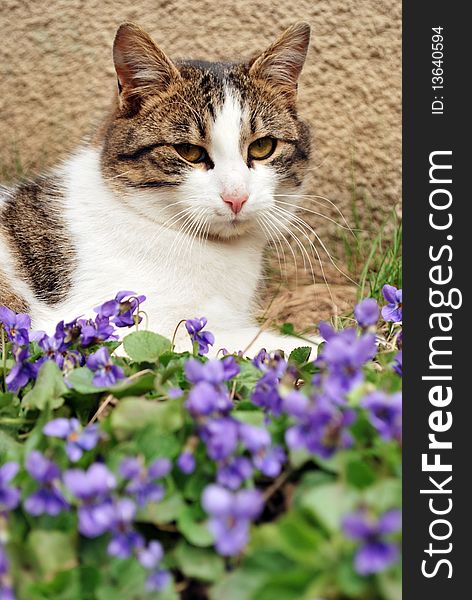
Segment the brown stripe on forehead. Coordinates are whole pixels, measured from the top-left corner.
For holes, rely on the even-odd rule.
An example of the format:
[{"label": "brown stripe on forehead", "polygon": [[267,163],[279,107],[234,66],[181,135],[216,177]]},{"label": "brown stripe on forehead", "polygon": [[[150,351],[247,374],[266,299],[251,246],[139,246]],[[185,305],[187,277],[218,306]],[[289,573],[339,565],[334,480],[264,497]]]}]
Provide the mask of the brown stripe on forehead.
[{"label": "brown stripe on forehead", "polygon": [[62,208],[62,196],[52,177],[43,177],[31,183],[21,184],[6,202],[0,216],[0,224],[19,273],[30,286],[38,298],[48,304],[53,305],[65,299],[72,283],[72,274],[75,264],[75,252],[66,229],[61,212]]},{"label": "brown stripe on forehead", "polygon": [[17,313],[28,313],[29,308],[25,300],[13,290],[13,284],[8,281],[6,276],[0,267],[0,306],[5,306]]}]

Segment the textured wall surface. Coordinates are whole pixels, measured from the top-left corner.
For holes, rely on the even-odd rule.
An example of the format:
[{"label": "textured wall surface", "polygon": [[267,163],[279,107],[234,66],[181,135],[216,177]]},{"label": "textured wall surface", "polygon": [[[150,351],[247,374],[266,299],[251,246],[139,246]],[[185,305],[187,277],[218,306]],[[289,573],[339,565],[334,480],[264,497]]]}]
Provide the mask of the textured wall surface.
[{"label": "textured wall surface", "polygon": [[[0,49],[0,177],[5,178],[23,170],[27,172],[51,164],[72,149],[95,125],[107,108],[115,80],[111,54],[111,45],[117,25],[124,20],[133,20],[148,30],[171,57],[227,59],[247,56],[264,47],[283,29],[298,20],[308,21],[312,27],[312,43],[300,84],[300,111],[312,126],[315,144],[315,151],[309,191],[329,198],[350,218],[353,198],[365,219],[379,223],[400,199],[401,169],[401,0],[287,0],[281,3],[262,0],[136,0],[126,2],[111,0],[0,0],[0,30],[3,34]],[[307,219],[335,250],[340,230],[320,217],[307,213]],[[333,208],[319,198],[305,206],[334,218],[339,217]]]}]

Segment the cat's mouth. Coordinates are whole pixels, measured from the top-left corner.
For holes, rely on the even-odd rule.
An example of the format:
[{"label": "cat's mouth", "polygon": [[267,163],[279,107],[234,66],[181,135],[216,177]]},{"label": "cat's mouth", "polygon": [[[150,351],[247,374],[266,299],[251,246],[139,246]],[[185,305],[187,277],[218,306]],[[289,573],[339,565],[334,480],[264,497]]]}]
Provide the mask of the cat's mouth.
[{"label": "cat's mouth", "polygon": [[238,237],[246,234],[253,229],[253,220],[247,215],[243,212],[236,215],[219,215],[214,219],[210,229],[210,235],[220,238],[227,238]]}]

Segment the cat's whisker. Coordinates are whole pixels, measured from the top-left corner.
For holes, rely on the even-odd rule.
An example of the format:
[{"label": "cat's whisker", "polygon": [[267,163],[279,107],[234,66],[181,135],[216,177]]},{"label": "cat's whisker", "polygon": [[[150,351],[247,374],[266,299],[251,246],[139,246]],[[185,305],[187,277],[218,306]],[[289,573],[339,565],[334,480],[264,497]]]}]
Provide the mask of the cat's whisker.
[{"label": "cat's whisker", "polygon": [[316,284],[316,279],[312,261],[311,262],[311,258],[303,244],[299,239],[282,220],[271,211],[270,214],[271,220],[281,225],[286,232],[292,237],[301,251],[304,265],[304,269],[306,270],[305,256],[307,260],[310,267],[310,271],[312,276],[314,287]]},{"label": "cat's whisker", "polygon": [[[277,200],[276,203],[296,208],[298,210],[305,211],[310,213],[321,217],[331,222],[342,229],[349,230],[352,234],[352,229],[349,227],[341,224],[328,216],[316,211],[314,211],[303,206],[287,202],[281,200]],[[277,196],[284,196],[282,195],[274,195]]]},{"label": "cat's whisker", "polygon": [[206,244],[206,241],[204,235],[210,221],[208,214],[211,212],[208,209],[203,218],[203,222],[198,235],[199,251],[199,271],[201,276],[203,270],[203,262],[202,257],[203,249]]},{"label": "cat's whisker", "polygon": [[180,257],[182,250],[186,245],[188,241],[188,237],[189,233],[195,225],[195,215],[192,213],[185,222],[181,229],[180,234],[179,241],[174,251],[173,259],[175,264],[177,263],[177,259]]},{"label": "cat's whisker", "polygon": [[277,207],[276,206],[277,210],[285,212],[287,215],[291,215],[298,223],[308,229],[310,233],[314,235],[320,244],[334,268],[342,275],[355,285],[358,286],[357,282],[356,282],[347,274],[341,269],[337,265],[321,239],[314,229],[307,223],[302,219],[296,215],[293,215],[284,209]]},{"label": "cat's whisker", "polygon": [[[270,219],[270,214],[267,213],[265,216],[266,220],[271,226],[276,233],[276,235],[286,243],[293,257],[296,274],[296,280],[298,284],[298,264],[297,257],[293,248],[289,241],[287,239],[285,235],[280,229],[275,222]],[[305,253],[302,252],[301,255],[302,258],[304,271],[307,271],[307,266],[305,257]],[[293,237],[292,232],[285,226],[285,230]]]},{"label": "cat's whisker", "polygon": [[329,155],[328,153],[321,161],[321,162],[314,166],[306,169],[306,173],[316,171],[324,165],[327,161],[329,157]]},{"label": "cat's whisker", "polygon": [[209,212],[209,208],[202,208],[199,214],[196,218],[196,225],[192,232],[193,239],[191,241],[188,248],[188,253],[191,257],[192,250],[195,242],[200,234],[202,225],[203,223],[203,219],[208,212]]},{"label": "cat's whisker", "polygon": [[[263,219],[268,229],[273,233],[274,241],[280,245],[280,249],[282,253],[284,263],[285,273],[285,278],[288,282],[288,272],[286,256],[284,246],[281,240],[285,241],[287,244],[287,241],[283,235],[278,228],[274,228],[274,224],[267,219]],[[296,285],[298,285],[298,266],[295,255],[294,257],[295,277]],[[289,248],[292,247],[288,244]]]},{"label": "cat's whisker", "polygon": [[106,181],[111,181],[117,179],[121,177],[124,177],[130,173],[134,172],[131,169],[122,173],[118,173],[118,174],[111,177],[107,177],[103,175],[103,179]]},{"label": "cat's whisker", "polygon": [[347,227],[356,239],[354,231],[349,224],[343,213],[339,208],[333,201],[328,198],[324,196],[312,194],[280,194],[280,196],[299,198],[307,199],[317,204],[322,205],[318,200],[323,200],[329,203],[337,212]]},{"label": "cat's whisker", "polygon": [[[322,276],[324,282],[328,291],[331,300],[334,305],[334,299],[329,285],[326,277],[322,261],[318,250],[313,242],[305,232],[296,224],[292,223],[292,226],[296,228],[308,241],[312,249],[315,253],[319,263]],[[303,220],[289,212],[284,209],[279,209],[278,207],[274,207],[281,215],[289,216],[294,219],[296,223],[304,224]]]},{"label": "cat's whisker", "polygon": [[[270,220],[269,215],[261,215],[261,217],[265,223],[268,228],[272,231],[276,240],[279,240],[281,249],[284,257],[284,261],[285,265],[287,264],[285,257],[285,250],[282,241],[284,241],[288,247],[293,258],[293,262],[295,269],[295,281],[298,286],[298,267],[297,258],[294,251],[292,247],[287,240],[287,239],[277,226],[277,225]],[[287,279],[288,282],[288,272],[286,266]],[[302,258],[304,262],[306,257]],[[305,265],[305,262],[303,264]]]},{"label": "cat's whisker", "polygon": [[153,249],[156,241],[167,227],[173,226],[186,217],[190,213],[192,209],[188,207],[178,212],[162,224],[160,225],[160,229],[157,230],[147,248],[147,252],[141,253],[140,259],[137,265],[145,263]]},{"label": "cat's whisker", "polygon": [[174,246],[176,251],[180,244],[182,239],[185,239],[183,234],[185,231],[188,225],[192,223],[193,219],[192,209],[188,208],[185,215],[183,215],[184,220],[179,227],[177,231],[174,239],[166,255],[168,262],[174,266],[174,272],[176,265],[176,261],[172,260],[173,256]]},{"label": "cat's whisker", "polygon": [[285,279],[287,276],[287,269],[285,263],[285,270],[282,269],[281,257],[280,256],[278,244],[276,244],[275,240],[271,232],[267,228],[261,219],[257,218],[257,221],[261,228],[268,243],[274,247],[276,252],[280,273],[283,278],[285,272]]},{"label": "cat's whisker", "polygon": [[196,234],[198,230],[200,219],[205,213],[207,209],[205,208],[199,208],[196,213],[192,213],[191,218],[190,216],[191,221],[185,230],[182,237],[183,237],[182,243],[180,245],[178,250],[177,257],[179,257],[182,253],[185,257],[185,253],[187,253],[190,255],[193,244]]}]

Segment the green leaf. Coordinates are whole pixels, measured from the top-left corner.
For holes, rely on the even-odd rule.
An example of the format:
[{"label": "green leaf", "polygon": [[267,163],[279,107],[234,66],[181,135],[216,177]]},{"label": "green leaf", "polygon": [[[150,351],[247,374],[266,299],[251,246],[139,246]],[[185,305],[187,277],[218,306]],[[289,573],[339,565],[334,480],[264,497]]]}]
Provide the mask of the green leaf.
[{"label": "green leaf", "polygon": [[18,405],[18,399],[13,393],[9,392],[0,392],[0,409],[6,408],[10,408],[11,406]]},{"label": "green leaf", "polygon": [[218,581],[224,573],[224,562],[222,557],[217,555],[213,551],[206,549],[192,547],[184,542],[180,542],[175,551],[175,556],[178,565],[183,573],[188,577],[211,582]]},{"label": "green leaf", "polygon": [[145,596],[144,589],[146,575],[144,570],[136,559],[131,558],[129,559],[112,559],[106,572],[107,577],[96,591],[93,600],[125,600],[129,599],[144,600]]},{"label": "green leaf", "polygon": [[313,525],[305,519],[301,513],[292,511],[283,516],[277,523],[277,532],[279,539],[278,547],[287,556],[300,563],[313,565],[318,560],[317,550],[324,539],[320,531],[315,529]]},{"label": "green leaf", "polygon": [[244,384],[253,387],[258,380],[262,375],[261,371],[255,366],[250,362],[239,362],[240,369],[240,373],[237,375],[236,380],[238,384]]},{"label": "green leaf", "polygon": [[232,416],[239,421],[243,423],[261,427],[264,425],[264,413],[260,411],[248,410],[235,410],[232,412]]},{"label": "green leaf", "polygon": [[74,568],[77,564],[76,552],[73,537],[69,534],[60,531],[36,529],[32,531],[28,538],[27,544],[37,569],[44,578],[51,578],[60,571]]},{"label": "green leaf", "polygon": [[[292,568],[293,562],[272,546],[274,546],[273,542],[273,538],[271,539],[271,534],[262,537],[267,539],[268,544],[267,548],[257,545],[252,553],[245,557],[243,564],[243,569],[247,569],[270,573],[279,572]],[[273,526],[275,534],[277,536],[277,529],[275,524],[265,524],[262,528]],[[253,528],[252,538],[254,539],[255,535],[262,527]],[[251,539],[251,547],[253,545]]]},{"label": "green leaf", "polygon": [[160,424],[147,426],[136,434],[134,441],[138,449],[149,462],[157,458],[165,458],[174,459],[180,454],[181,444],[177,439],[176,434],[168,433],[164,433]]},{"label": "green leaf", "polygon": [[306,363],[309,359],[311,352],[311,348],[306,346],[296,348],[290,353],[289,357],[289,361],[293,362],[300,366]]},{"label": "green leaf", "polygon": [[61,406],[64,402],[63,396],[67,393],[68,389],[64,382],[62,373],[58,365],[53,361],[46,361],[40,368],[34,387],[26,394],[22,401],[22,407],[28,409],[36,409],[42,411],[48,408],[55,409]]},{"label": "green leaf", "polygon": [[0,429],[0,464],[3,464],[9,460],[18,460],[20,456],[21,452],[21,445],[7,433]]},{"label": "green leaf", "polygon": [[307,492],[301,500],[300,503],[302,507],[310,511],[320,522],[325,527],[330,531],[334,533],[340,530],[341,520],[345,513],[349,512],[355,508],[360,498],[359,493],[352,489],[340,483],[331,483],[313,489]]},{"label": "green leaf", "polygon": [[36,600],[88,600],[92,597],[84,595],[81,586],[79,569],[76,568],[58,572],[51,580],[39,582],[25,586],[23,582],[20,583],[21,590],[18,596],[20,600],[28,600],[33,597]]},{"label": "green leaf", "polygon": [[353,558],[352,555],[349,559],[341,561],[338,567],[336,575],[340,589],[344,594],[350,598],[355,598],[364,597],[368,585],[366,579],[355,572],[353,565]]},{"label": "green leaf", "polygon": [[389,478],[379,481],[365,492],[365,501],[379,512],[383,512],[390,509],[400,507],[402,503],[402,482],[398,479]]},{"label": "green leaf", "polygon": [[280,332],[284,335],[292,335],[295,333],[295,329],[293,324],[291,323],[284,323],[280,328]]},{"label": "green leaf", "polygon": [[132,397],[121,400],[111,415],[111,425],[116,435],[121,438],[128,437],[146,426],[153,425],[158,431],[170,433],[181,428],[183,424],[182,404],[181,399],[175,399],[158,402],[137,397],[136,399]]},{"label": "green leaf", "polygon": [[[183,491],[185,498],[192,501],[198,501],[202,494],[203,490],[208,484],[209,474],[207,470],[199,469],[190,475],[186,476]],[[197,464],[199,462],[197,458]]]},{"label": "green leaf", "polygon": [[144,372],[139,378],[133,379],[126,379],[122,380],[110,389],[116,398],[121,398],[127,396],[135,396],[144,395],[155,390],[155,386],[156,374],[153,372]]},{"label": "green leaf", "polygon": [[204,547],[212,545],[213,541],[213,537],[207,526],[206,521],[199,521],[194,512],[197,512],[187,505],[180,513],[178,519],[177,524],[180,531],[189,542],[195,546]]},{"label": "green leaf", "polygon": [[107,390],[108,388],[94,385],[92,381],[94,376],[93,372],[86,367],[80,367],[70,372],[67,376],[67,383],[78,392],[82,394],[97,394]]},{"label": "green leaf", "polygon": [[136,331],[125,337],[123,341],[124,349],[132,361],[140,363],[145,362],[154,363],[158,361],[160,355],[168,351],[171,346],[171,342],[166,338],[160,335],[150,331]]},{"label": "green leaf", "polygon": [[402,600],[402,585],[401,574],[397,573],[398,577],[395,577],[395,568],[393,574],[391,570],[378,574],[377,578],[378,580],[380,589],[381,589],[386,600]]},{"label": "green leaf", "polygon": [[307,587],[312,581],[315,574],[311,571],[298,568],[295,568],[288,571],[274,574],[264,583],[257,589],[250,600],[301,600]]},{"label": "green leaf", "polygon": [[[246,569],[239,569],[224,578],[216,585],[211,588],[209,592],[209,596],[210,600],[251,600],[255,598],[254,594],[267,577],[267,573]],[[277,596],[274,596],[272,600],[278,600]]]},{"label": "green leaf", "polygon": [[169,523],[177,519],[179,515],[184,508],[185,504],[180,493],[176,492],[157,503],[149,503],[138,513],[138,521],[147,522],[158,524],[164,524]]},{"label": "green leaf", "polygon": [[359,489],[365,489],[375,482],[376,478],[375,472],[366,460],[356,459],[347,463],[346,468],[346,479],[351,485]]}]

